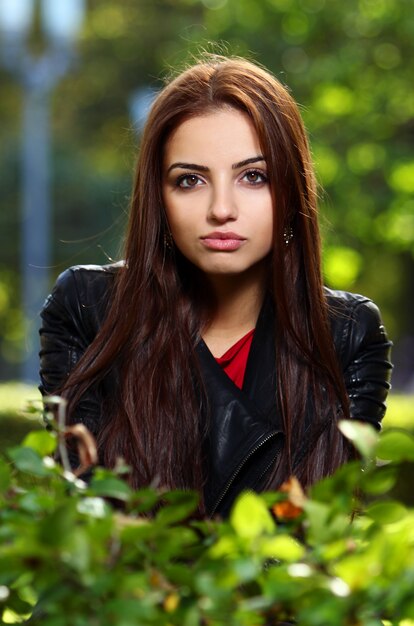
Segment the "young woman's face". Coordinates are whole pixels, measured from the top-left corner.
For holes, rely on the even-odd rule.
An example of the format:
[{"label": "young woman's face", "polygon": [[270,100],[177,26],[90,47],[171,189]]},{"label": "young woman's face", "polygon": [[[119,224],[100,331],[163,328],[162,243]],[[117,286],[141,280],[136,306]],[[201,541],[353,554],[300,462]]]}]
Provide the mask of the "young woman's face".
[{"label": "young woman's face", "polygon": [[173,132],[165,146],[163,169],[163,196],[167,217],[175,244],[184,256],[207,275],[237,274],[256,269],[259,275],[272,246],[273,210],[266,165],[255,129],[247,116],[235,109],[225,108],[211,113],[186,120]]}]

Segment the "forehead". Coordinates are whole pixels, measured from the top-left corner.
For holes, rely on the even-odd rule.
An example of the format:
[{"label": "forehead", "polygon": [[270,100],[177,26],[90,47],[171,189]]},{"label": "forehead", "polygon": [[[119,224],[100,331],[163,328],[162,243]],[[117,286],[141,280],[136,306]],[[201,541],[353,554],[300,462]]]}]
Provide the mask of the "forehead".
[{"label": "forehead", "polygon": [[172,132],[164,147],[164,160],[168,162],[178,160],[185,162],[196,162],[202,164],[215,163],[218,159],[231,163],[261,154],[260,142],[253,124],[249,117],[245,113],[233,108],[228,107],[186,119]]}]

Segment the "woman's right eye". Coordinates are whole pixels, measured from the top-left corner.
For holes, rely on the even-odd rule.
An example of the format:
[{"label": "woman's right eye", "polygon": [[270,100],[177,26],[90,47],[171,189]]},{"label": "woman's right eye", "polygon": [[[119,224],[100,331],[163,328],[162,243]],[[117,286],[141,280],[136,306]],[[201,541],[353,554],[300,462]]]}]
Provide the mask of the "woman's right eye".
[{"label": "woman's right eye", "polygon": [[185,174],[178,177],[176,181],[176,187],[183,189],[189,189],[193,188],[197,186],[203,182],[197,175],[193,174]]}]

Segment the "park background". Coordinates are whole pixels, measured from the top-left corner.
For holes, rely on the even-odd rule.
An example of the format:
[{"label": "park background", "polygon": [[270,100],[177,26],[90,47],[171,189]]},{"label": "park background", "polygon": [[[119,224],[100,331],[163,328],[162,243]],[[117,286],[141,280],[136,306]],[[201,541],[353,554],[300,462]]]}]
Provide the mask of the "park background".
[{"label": "park background", "polygon": [[[414,7],[412,0],[169,0],[87,0],[80,31],[72,47],[73,60],[50,94],[50,168],[51,220],[49,226],[49,284],[39,296],[39,303],[44,299],[58,274],[71,264],[104,263],[119,258],[128,207],[134,163],[139,144],[141,106],[162,86],[163,80],[201,50],[246,56],[263,64],[288,86],[300,106],[309,134],[319,183],[326,283],[331,287],[362,293],[372,298],[380,307],[387,330],[394,343],[394,394],[405,394],[400,414],[413,419],[414,365]],[[29,349],[36,350],[37,314],[25,316],[22,306],[22,242],[22,121],[25,91],[15,69],[7,67],[8,47],[17,45],[2,32],[0,69],[0,366],[0,404],[20,402],[27,388],[12,386],[8,382],[22,380],[23,365]],[[41,9],[48,4],[32,1],[36,12],[24,45],[32,60],[49,53],[51,42],[44,36]],[[33,242],[42,242],[42,233],[33,228]]]}]

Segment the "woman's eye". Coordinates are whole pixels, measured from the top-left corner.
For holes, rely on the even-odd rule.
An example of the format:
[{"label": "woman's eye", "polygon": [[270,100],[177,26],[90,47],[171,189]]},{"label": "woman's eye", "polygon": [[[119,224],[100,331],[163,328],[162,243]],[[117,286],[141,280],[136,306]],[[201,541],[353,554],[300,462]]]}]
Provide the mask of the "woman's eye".
[{"label": "woman's eye", "polygon": [[250,170],[243,175],[242,179],[249,183],[250,184],[254,185],[266,183],[268,179],[266,175],[262,172],[257,170]]},{"label": "woman's eye", "polygon": [[192,174],[187,174],[179,177],[176,182],[176,186],[181,188],[183,189],[187,189],[195,187],[202,182],[200,178],[196,175]]}]

